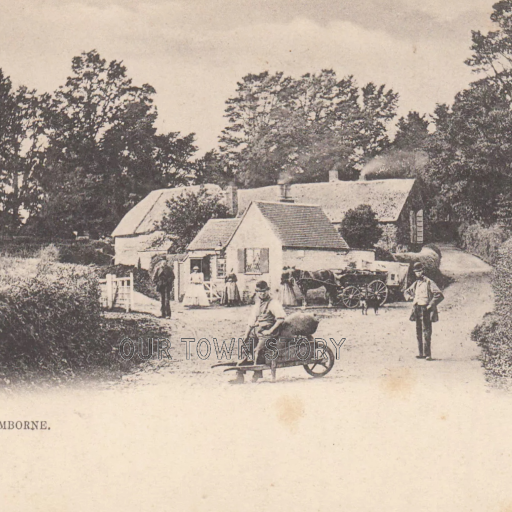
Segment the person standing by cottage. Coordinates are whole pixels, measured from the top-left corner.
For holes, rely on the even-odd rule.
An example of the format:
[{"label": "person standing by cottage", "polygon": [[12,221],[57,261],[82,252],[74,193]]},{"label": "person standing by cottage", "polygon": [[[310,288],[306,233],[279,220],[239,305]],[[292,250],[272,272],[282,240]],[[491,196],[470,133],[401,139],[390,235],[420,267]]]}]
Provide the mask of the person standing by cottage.
[{"label": "person standing by cottage", "polygon": [[284,267],[283,272],[281,277],[281,281],[280,298],[282,305],[287,306],[297,306],[297,300],[291,281],[291,271],[288,267]]},{"label": "person standing by cottage", "polygon": [[183,302],[183,306],[196,307],[206,307],[210,305],[209,300],[204,287],[204,277],[203,273],[199,272],[199,267],[195,266],[192,273],[190,275],[190,282],[187,288]]},{"label": "person standing by cottage", "polygon": [[225,280],[225,287],[222,295],[221,304],[229,307],[236,306],[240,305],[241,302],[239,290],[237,284],[237,277],[232,268],[231,271],[226,277]]},{"label": "person standing by cottage", "polygon": [[175,275],[169,262],[165,259],[157,263],[153,271],[153,282],[155,283],[157,292],[159,292],[161,297],[161,317],[164,318],[168,317],[171,318],[171,308],[170,303],[171,292],[174,285]]},{"label": "person standing by cottage", "polygon": [[[253,356],[255,364],[265,364],[265,341],[279,335],[278,331],[285,319],[286,314],[280,302],[276,299],[271,297],[269,293],[270,289],[266,281],[260,281],[256,284],[255,291],[257,295],[256,303],[252,311],[243,340],[249,339],[252,331],[254,338],[254,345]],[[231,383],[243,383],[244,379],[243,372],[237,372],[237,378]],[[263,375],[261,370],[253,372],[253,382],[257,382]],[[249,363],[247,359],[238,364],[240,367]]]},{"label": "person standing by cottage", "polygon": [[430,361],[432,360],[431,350],[432,322],[438,322],[438,316],[437,305],[445,298],[435,282],[424,275],[424,268],[421,262],[416,262],[413,267],[416,280],[405,292],[406,297],[412,297],[413,301],[413,310],[411,314],[410,320],[416,322],[416,330],[419,353],[417,357],[421,359],[425,358]]}]

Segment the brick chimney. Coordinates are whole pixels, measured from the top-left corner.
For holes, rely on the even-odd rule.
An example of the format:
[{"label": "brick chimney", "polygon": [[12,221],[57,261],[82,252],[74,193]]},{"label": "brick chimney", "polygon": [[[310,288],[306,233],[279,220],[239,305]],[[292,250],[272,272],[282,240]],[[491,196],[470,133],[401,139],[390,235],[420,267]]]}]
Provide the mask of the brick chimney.
[{"label": "brick chimney", "polygon": [[338,169],[334,168],[333,169],[329,171],[329,182],[335,182],[339,181]]},{"label": "brick chimney", "polygon": [[225,203],[229,211],[233,216],[237,216],[238,212],[238,191],[236,186],[233,182],[225,189],[224,193],[225,199]]},{"label": "brick chimney", "polygon": [[290,194],[291,188],[291,183],[290,183],[285,180],[279,180],[278,183],[280,191],[280,196],[279,201],[285,203],[294,203],[294,201]]}]

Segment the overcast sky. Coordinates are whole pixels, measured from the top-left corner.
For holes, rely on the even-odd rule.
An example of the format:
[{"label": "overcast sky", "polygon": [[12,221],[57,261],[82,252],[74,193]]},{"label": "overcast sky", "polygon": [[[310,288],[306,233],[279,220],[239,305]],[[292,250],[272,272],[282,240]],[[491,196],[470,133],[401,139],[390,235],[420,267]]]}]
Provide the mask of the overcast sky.
[{"label": "overcast sky", "polygon": [[149,83],[157,89],[156,103],[159,111],[159,127],[165,131],[196,132],[198,144],[203,151],[215,146],[219,134],[224,125],[223,113],[225,100],[233,94],[238,80],[247,73],[281,70],[294,76],[327,68],[333,68],[340,77],[352,73],[360,84],[372,81],[390,86],[400,94],[400,112],[404,114],[411,109],[430,114],[437,102],[451,102],[455,93],[472,80],[470,70],[462,63],[469,53],[471,29],[489,30],[493,0],[126,0],[0,0],[0,67],[15,83],[50,92],[63,83],[70,72],[71,59],[82,52],[95,49],[107,60],[123,60],[136,84]]}]

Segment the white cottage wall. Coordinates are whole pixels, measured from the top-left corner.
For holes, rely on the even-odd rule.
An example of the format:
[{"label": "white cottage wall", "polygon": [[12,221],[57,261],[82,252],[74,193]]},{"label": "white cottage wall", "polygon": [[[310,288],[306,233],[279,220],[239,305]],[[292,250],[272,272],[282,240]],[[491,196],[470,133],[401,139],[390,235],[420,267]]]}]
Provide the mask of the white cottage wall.
[{"label": "white cottage wall", "polygon": [[307,270],[311,271],[327,269],[337,269],[346,268],[348,261],[348,255],[340,251],[319,250],[307,249],[302,250],[298,249],[283,249],[283,266],[290,266],[302,270]]},{"label": "white cottage wall", "polygon": [[[283,264],[282,251],[281,242],[275,234],[267,221],[256,207],[252,205],[245,216],[226,249],[226,267],[228,274],[232,268],[237,276],[239,289],[242,296],[245,290],[252,294],[257,281],[261,280],[265,280],[269,285],[273,294],[277,294],[279,290]],[[247,274],[239,272],[238,253],[238,249],[249,249],[251,248],[258,249],[269,248],[269,272],[260,274]]]},{"label": "white cottage wall", "polygon": [[138,264],[139,256],[139,251],[146,249],[148,242],[154,237],[154,233],[144,234],[133,236],[121,236],[115,237],[114,248],[115,246],[115,264],[131,265],[135,266]]}]

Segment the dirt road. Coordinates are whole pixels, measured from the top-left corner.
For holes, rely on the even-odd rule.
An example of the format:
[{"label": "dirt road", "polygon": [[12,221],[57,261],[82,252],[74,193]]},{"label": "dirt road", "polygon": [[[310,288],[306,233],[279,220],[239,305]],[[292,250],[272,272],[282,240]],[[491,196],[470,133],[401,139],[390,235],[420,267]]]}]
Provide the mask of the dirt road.
[{"label": "dirt road", "polygon": [[[123,511],[169,510],[222,512],[293,510],[375,512],[512,511],[511,471],[512,443],[509,424],[512,417],[511,396],[487,387],[469,333],[492,304],[487,265],[455,249],[444,248],[443,269],[457,278],[447,290],[433,338],[434,362],[417,360],[413,324],[408,321],[408,304],[385,307],[378,317],[347,311],[324,313],[319,336],[346,338],[340,359],[326,379],[313,380],[301,369],[281,370],[277,381],[229,387],[227,375],[208,369],[213,360],[185,359],[183,346],[177,342],[171,366],[144,372],[129,382],[104,389],[76,389],[35,396],[17,396],[2,406],[5,417],[47,419],[52,432],[24,435],[23,443],[1,440],[4,460],[17,461],[2,478],[3,496],[20,496],[26,510]],[[174,339],[186,336],[228,338],[241,333],[247,309],[180,312],[167,323]]]},{"label": "dirt road", "polygon": [[[483,383],[483,372],[477,358],[480,351],[468,336],[484,313],[492,309],[492,292],[489,282],[490,267],[482,261],[451,246],[444,246],[443,250],[442,271],[456,280],[445,290],[445,300],[440,307],[440,322],[434,325],[432,362],[416,360],[417,348],[415,336],[415,324],[409,321],[410,303],[387,304],[376,316],[371,310],[366,317],[358,310],[334,309],[327,308],[311,310],[321,322],[315,336],[327,340],[334,352],[336,343],[340,347],[337,353],[339,358],[325,381],[342,383],[359,379],[370,380],[389,375],[406,382],[408,374],[415,382],[435,379],[436,383],[449,381]],[[172,320],[162,321],[170,329],[172,363],[156,372],[142,372],[129,381],[150,384],[153,378],[160,385],[163,379],[180,378],[180,385],[190,379],[194,385],[200,381],[215,386],[224,386],[233,373],[226,374],[210,368],[217,360],[214,339],[219,347],[225,342],[228,347],[233,339],[243,335],[250,308],[219,308],[188,310],[177,304]],[[278,371],[279,382],[299,382],[312,380],[301,367]],[[197,341],[202,338],[208,339],[211,350],[210,356],[204,360],[197,354]],[[158,303],[146,301],[146,310],[158,314]],[[196,342],[190,344],[190,354],[187,360],[185,338],[194,338]],[[203,357],[207,354],[208,344],[203,343],[201,349]],[[236,359],[236,348],[232,357]]]}]

